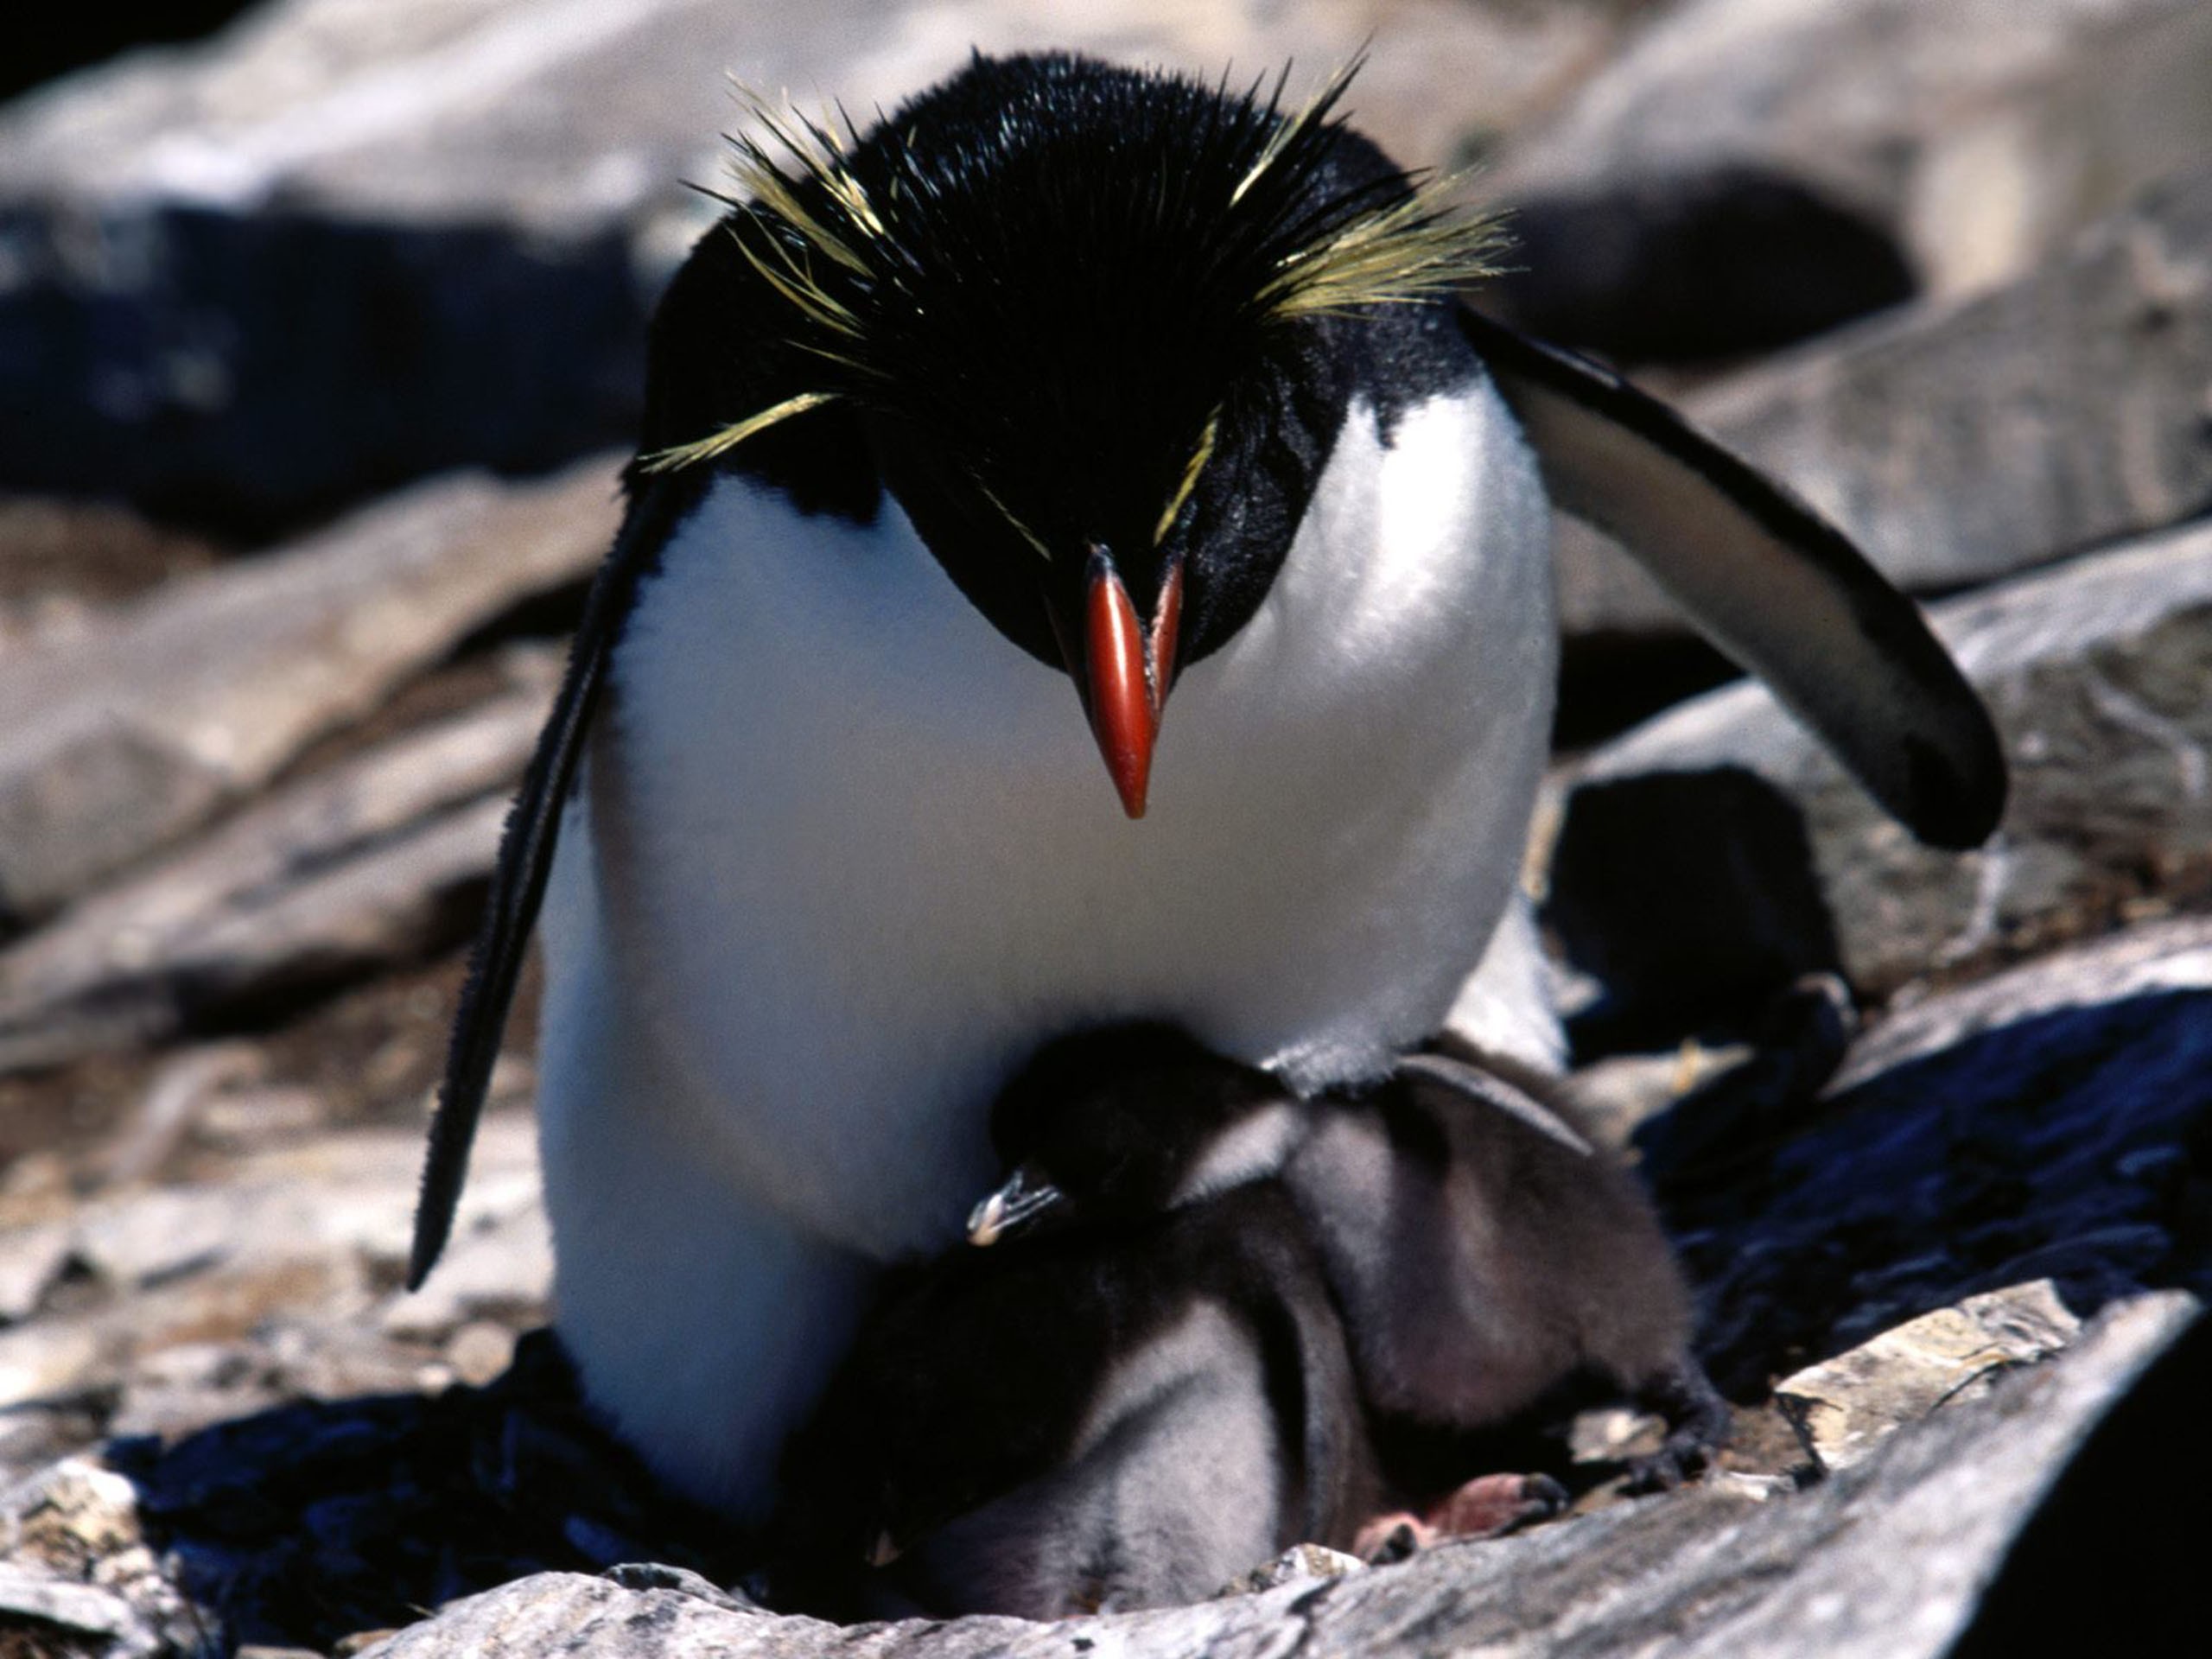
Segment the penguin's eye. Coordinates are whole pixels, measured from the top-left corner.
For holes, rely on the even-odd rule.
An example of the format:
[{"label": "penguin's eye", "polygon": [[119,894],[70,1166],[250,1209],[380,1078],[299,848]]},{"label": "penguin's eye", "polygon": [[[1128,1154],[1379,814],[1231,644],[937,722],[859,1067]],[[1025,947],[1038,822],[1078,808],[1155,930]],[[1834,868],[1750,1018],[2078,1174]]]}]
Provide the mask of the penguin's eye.
[{"label": "penguin's eye", "polygon": [[1193,492],[1198,478],[1211,459],[1216,445],[1221,413],[1218,407],[1208,418],[1177,487],[1160,516],[1154,529],[1153,541],[1155,547],[1162,543]]}]

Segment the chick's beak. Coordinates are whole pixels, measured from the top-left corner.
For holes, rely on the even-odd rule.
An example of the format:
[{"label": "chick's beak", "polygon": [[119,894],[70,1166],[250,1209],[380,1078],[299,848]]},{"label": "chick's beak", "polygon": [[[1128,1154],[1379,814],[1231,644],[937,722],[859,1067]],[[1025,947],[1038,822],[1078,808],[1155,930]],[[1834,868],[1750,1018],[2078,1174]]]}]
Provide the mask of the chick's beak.
[{"label": "chick's beak", "polygon": [[975,1207],[968,1219],[967,1236],[970,1245],[988,1247],[1006,1236],[1025,1229],[1064,1202],[1062,1192],[1034,1173],[1018,1167],[1007,1182]]},{"label": "chick's beak", "polygon": [[1173,677],[1182,595],[1182,561],[1173,556],[1163,569],[1153,616],[1147,623],[1141,619],[1110,554],[1102,545],[1090,546],[1084,579],[1080,644],[1069,637],[1077,631],[1060,626],[1060,644],[1083,698],[1096,741],[1128,817],[1139,819],[1145,815],[1152,760],[1166,696]]}]

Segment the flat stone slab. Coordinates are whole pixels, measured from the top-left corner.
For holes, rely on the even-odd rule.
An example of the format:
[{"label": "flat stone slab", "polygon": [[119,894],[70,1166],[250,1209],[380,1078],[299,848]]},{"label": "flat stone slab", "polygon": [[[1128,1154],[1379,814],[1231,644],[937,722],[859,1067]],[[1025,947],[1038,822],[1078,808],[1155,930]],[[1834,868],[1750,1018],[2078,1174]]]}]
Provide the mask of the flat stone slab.
[{"label": "flat stone slab", "polygon": [[20,928],[195,828],[264,785],[316,737],[362,717],[475,630],[531,596],[585,579],[606,553],[618,518],[613,462],[602,459],[544,482],[510,486],[473,474],[435,481],[375,505],[281,551],[176,581],[108,613],[72,639],[0,661],[0,918]]},{"label": "flat stone slab", "polygon": [[1894,233],[1931,289],[1948,295],[2010,280],[2153,179],[2197,159],[2212,137],[2212,112],[2201,94],[2212,51],[2212,19],[2190,0],[1688,0],[1654,16],[1622,54],[1567,101],[1555,118],[1517,137],[1488,183],[1505,198],[1531,204],[1610,192],[1618,200],[1638,185],[1681,194],[1727,178],[1798,181]]},{"label": "flat stone slab", "polygon": [[[2159,182],[2029,273],[1991,293],[1921,303],[1823,339],[1699,390],[1682,401],[1690,417],[1728,446],[1790,485],[1855,537],[1883,571],[1911,592],[1948,592],[2196,518],[2212,500],[2212,170],[2200,162]],[[1686,626],[1661,591],[1618,549],[1571,520],[1562,524],[1557,549],[1563,625],[1571,632],[1675,632]]]},{"label": "flat stone slab", "polygon": [[852,1628],[734,1611],[678,1589],[634,1590],[574,1573],[531,1578],[461,1603],[367,1650],[378,1659],[524,1659],[554,1649],[594,1659],[633,1656],[870,1656],[872,1659],[962,1659],[983,1654],[1071,1659],[1074,1655],[1349,1656],[1449,1650],[1503,1656],[1779,1653],[1822,1659],[1935,1659],[1967,1620],[1978,1592],[2056,1471],[2139,1370],[2188,1324],[2194,1309],[2178,1299],[2150,1299],[2115,1311],[2069,1355],[1977,1401],[1898,1433],[1878,1455],[1800,1496],[1766,1503],[1713,1490],[1626,1505],[1501,1540],[1442,1547],[1401,1565],[1173,1610],[1042,1624],[994,1618]]},{"label": "flat stone slab", "polygon": [[1844,1354],[1796,1373],[1776,1385],[1776,1402],[1827,1470],[1834,1471],[1864,1460],[1889,1434],[1937,1408],[1984,1393],[2001,1373],[2060,1352],[2078,1336],[2082,1322],[2063,1304],[2050,1281],[2038,1281],[1967,1299],[1955,1308],[1939,1309],[1889,1330]]},{"label": "flat stone slab", "polygon": [[558,648],[541,645],[507,658],[512,689],[465,711],[393,738],[330,770],[276,789],[174,852],[82,900],[46,926],[0,950],[0,1073],[171,1039],[252,1001],[301,998],[320,987],[411,961],[458,941],[474,929],[473,899],[491,872],[508,802],[535,745],[561,664]]}]

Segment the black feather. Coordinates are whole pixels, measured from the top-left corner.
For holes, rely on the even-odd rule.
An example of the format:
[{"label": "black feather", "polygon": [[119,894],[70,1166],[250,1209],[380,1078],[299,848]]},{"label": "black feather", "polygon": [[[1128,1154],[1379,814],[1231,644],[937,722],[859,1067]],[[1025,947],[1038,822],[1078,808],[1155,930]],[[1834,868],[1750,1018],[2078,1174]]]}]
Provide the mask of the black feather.
[{"label": "black feather", "polygon": [[622,527],[588,595],[562,686],[505,827],[490,894],[458,1010],[438,1102],[429,1136],[406,1282],[410,1290],[421,1286],[448,1240],[474,1140],[528,944],[550,872],[559,827],[611,653],[640,574],[702,493],[699,480],[652,480],[633,493]]},{"label": "black feather", "polygon": [[1688,425],[1676,413],[1601,367],[1463,308],[1460,322],[1535,447],[1554,500],[1619,538],[1719,647],[1758,675],[1817,734],[1879,804],[1928,844],[1953,849],[1977,846],[1996,829],[2007,796],[2006,763],[1987,710],[1916,609],[1844,535],[1803,501]]}]

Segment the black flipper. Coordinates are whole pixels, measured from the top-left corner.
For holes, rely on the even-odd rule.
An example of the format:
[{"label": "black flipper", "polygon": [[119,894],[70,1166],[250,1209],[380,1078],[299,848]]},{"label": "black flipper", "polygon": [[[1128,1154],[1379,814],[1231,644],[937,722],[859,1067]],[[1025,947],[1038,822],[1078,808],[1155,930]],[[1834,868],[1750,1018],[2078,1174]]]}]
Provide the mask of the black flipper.
[{"label": "black flipper", "polygon": [[1868,563],[1849,540],[1796,497],[1698,433],[1669,410],[1599,366],[1461,308],[1462,327],[1530,439],[1555,502],[1619,539],[1723,651],[1763,678],[1883,806],[1926,843],[1960,849],[1981,844],[1999,821],[2007,790],[2005,761],[1987,712],[1913,605]]},{"label": "black flipper", "polygon": [[561,689],[505,823],[482,925],[460,1003],[436,1109],[430,1127],[406,1283],[410,1290],[419,1287],[448,1243],[479,1119],[531,931],[550,875],[560,823],[612,650],[639,580],[699,491],[696,474],[637,482],[621,527],[589,590]]}]

